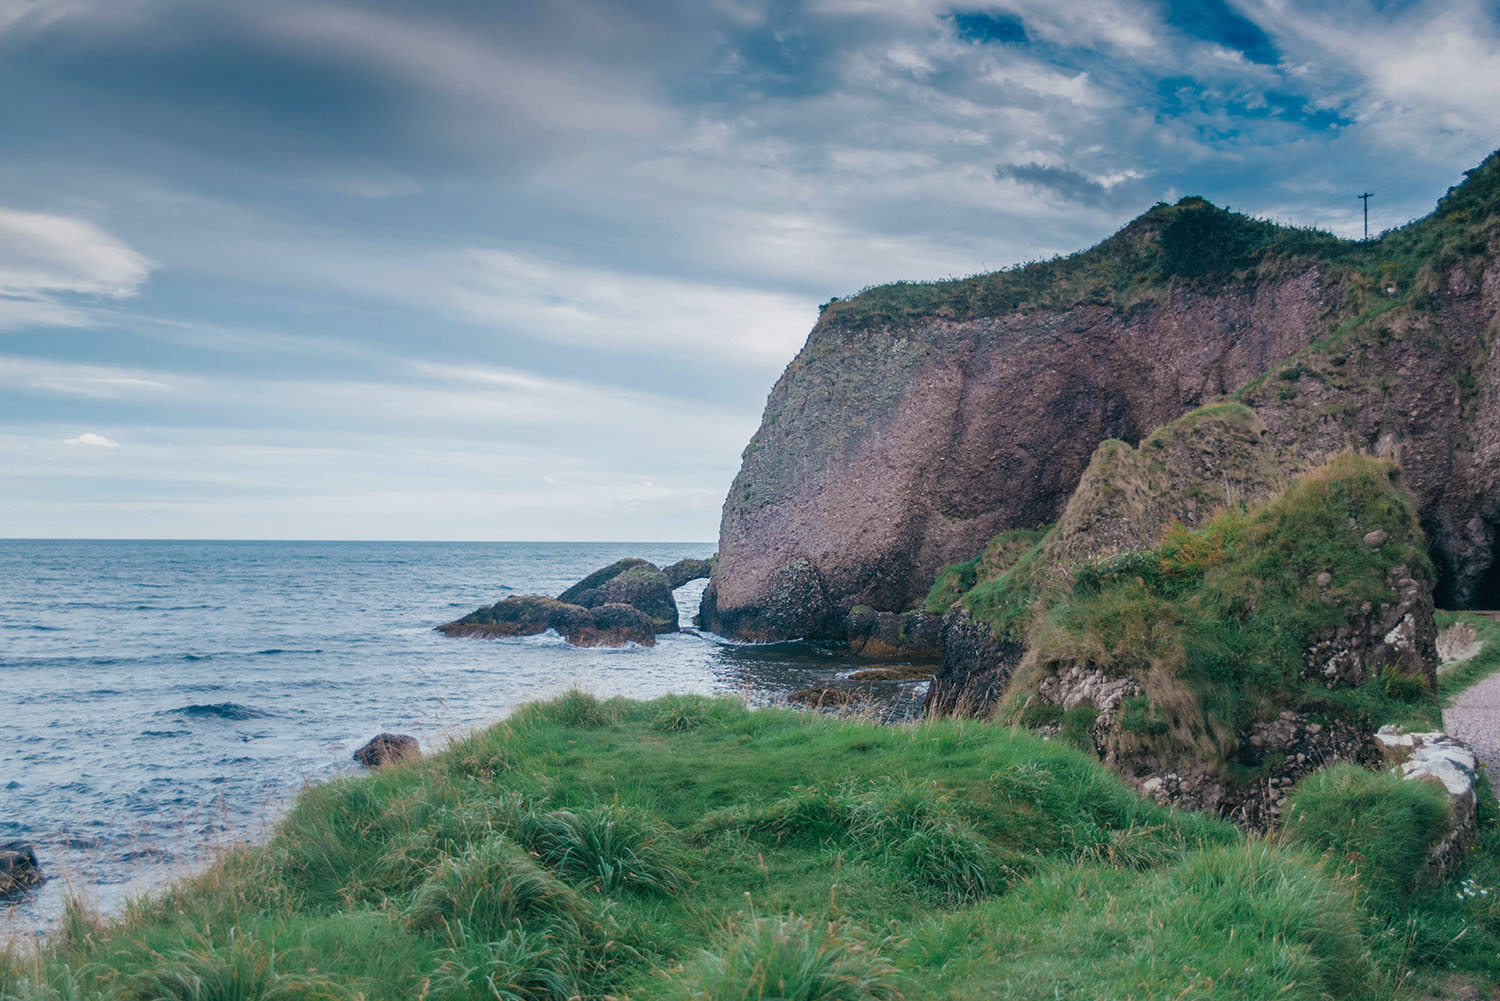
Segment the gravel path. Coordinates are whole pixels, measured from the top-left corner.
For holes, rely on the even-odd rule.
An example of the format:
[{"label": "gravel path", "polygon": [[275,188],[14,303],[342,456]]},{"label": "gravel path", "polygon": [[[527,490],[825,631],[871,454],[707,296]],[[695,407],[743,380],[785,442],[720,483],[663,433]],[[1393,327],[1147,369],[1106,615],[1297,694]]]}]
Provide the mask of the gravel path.
[{"label": "gravel path", "polygon": [[1496,673],[1479,682],[1459,695],[1452,706],[1444,712],[1445,731],[1473,746],[1480,761],[1486,765],[1492,774],[1500,774],[1500,707],[1500,673]]}]

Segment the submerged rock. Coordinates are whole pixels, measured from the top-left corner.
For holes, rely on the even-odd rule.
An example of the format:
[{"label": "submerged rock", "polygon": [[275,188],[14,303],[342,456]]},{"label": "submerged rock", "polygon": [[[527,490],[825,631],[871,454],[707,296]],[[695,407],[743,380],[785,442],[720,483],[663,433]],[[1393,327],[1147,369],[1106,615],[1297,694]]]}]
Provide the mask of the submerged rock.
[{"label": "submerged rock", "polygon": [[354,760],[370,768],[377,768],[420,757],[420,748],[417,740],[409,735],[382,732],[353,753]]},{"label": "submerged rock", "polygon": [[592,609],[607,604],[624,604],[634,607],[649,616],[655,633],[675,632],[679,627],[678,612],[670,579],[661,569],[643,559],[627,558],[595,571],[559,595],[559,601]]},{"label": "submerged rock", "polygon": [[[656,630],[649,616],[637,609],[615,603],[605,603],[593,609],[538,595],[509,597],[493,605],[481,608],[460,619],[437,627],[438,631],[453,637],[507,638],[534,635],[553,629],[569,643],[585,646],[620,646],[631,641],[646,646],[654,646]],[[628,609],[636,615],[629,615],[620,609]]]},{"label": "submerged rock", "polygon": [[46,881],[34,846],[22,841],[0,842],[0,900],[18,897]]}]

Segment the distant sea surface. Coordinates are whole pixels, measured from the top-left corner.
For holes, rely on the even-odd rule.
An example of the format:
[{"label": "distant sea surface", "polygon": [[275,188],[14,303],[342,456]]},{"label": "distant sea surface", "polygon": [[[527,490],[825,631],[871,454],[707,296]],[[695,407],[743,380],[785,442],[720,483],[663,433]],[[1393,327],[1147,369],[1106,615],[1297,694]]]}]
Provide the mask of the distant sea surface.
[{"label": "distant sea surface", "polygon": [[[669,692],[740,693],[756,703],[844,676],[854,665],[837,653],[807,644],[739,645],[691,632],[661,636],[655,648],[589,649],[570,647],[553,634],[514,640],[449,639],[432,627],[511,594],[557,594],[589,572],[628,555],[664,564],[713,553],[713,544],[613,543],[368,543],[0,540],[0,839],[34,842],[52,879],[38,895],[0,909],[0,935],[43,929],[56,922],[66,892],[110,912],[125,899],[189,871],[216,848],[264,835],[302,785],[354,770],[351,752],[380,730],[411,733],[430,751],[529,702],[577,685],[602,696],[652,697]],[[676,592],[684,625],[690,625],[705,583],[698,580]],[[921,694],[910,684],[888,694],[899,700]]]}]

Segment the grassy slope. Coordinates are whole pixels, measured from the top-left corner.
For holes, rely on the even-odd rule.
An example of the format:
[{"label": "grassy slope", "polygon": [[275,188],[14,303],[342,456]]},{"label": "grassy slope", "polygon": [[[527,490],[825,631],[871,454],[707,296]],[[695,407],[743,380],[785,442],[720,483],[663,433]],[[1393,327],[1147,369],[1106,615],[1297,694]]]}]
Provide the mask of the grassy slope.
[{"label": "grassy slope", "polygon": [[[1021,731],[969,721],[938,721],[896,728],[694,698],[602,703],[576,693],[533,707],[426,760],[308,789],[267,846],[236,852],[215,869],[105,927],[76,912],[61,940],[36,961],[0,959],[0,997],[50,998],[565,998],[570,996],[756,998],[1355,998],[1397,996],[1456,967],[1482,979],[1500,975],[1500,898],[1456,895],[1452,886],[1369,891],[1349,846],[1384,871],[1408,870],[1413,845],[1337,835],[1374,824],[1346,788],[1309,791],[1301,842],[1252,840],[1224,823],[1147,804],[1086,755]],[[1467,875],[1487,886],[1499,882],[1492,801],[1481,810],[1487,833]]]}]

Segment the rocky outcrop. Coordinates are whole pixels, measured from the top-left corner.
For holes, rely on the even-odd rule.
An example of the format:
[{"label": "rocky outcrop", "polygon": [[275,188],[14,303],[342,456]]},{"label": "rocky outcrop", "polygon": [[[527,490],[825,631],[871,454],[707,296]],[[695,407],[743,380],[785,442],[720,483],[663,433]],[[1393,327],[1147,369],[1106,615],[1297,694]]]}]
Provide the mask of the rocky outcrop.
[{"label": "rocky outcrop", "polygon": [[[1329,688],[1354,687],[1387,673],[1420,679],[1425,688],[1435,691],[1438,659],[1431,580],[1423,573],[1400,564],[1387,575],[1391,600],[1378,605],[1364,600],[1346,623],[1316,639],[1303,654],[1306,676],[1322,681]],[[1330,605],[1337,600],[1331,591],[1340,583],[1325,571],[1317,576],[1318,600]],[[1388,535],[1382,529],[1374,546],[1369,533],[1364,542],[1373,547],[1386,543]]]},{"label": "rocky outcrop", "polygon": [[674,590],[681,587],[690,581],[710,577],[715,561],[713,557],[705,559],[691,558],[685,558],[663,568],[663,572],[667,577],[670,587]]},{"label": "rocky outcrop", "polygon": [[[1194,199],[1152,210],[1103,244],[1074,257],[954,282],[882,287],[826,306],[806,345],[779,380],[724,505],[718,562],[701,620],[707,628],[746,639],[837,638],[847,609],[859,604],[897,613],[916,607],[940,566],[970,557],[1000,532],[1057,521],[1101,441],[1117,438],[1129,447],[1178,416],[1222,394],[1236,394],[1258,412],[1272,445],[1314,465],[1348,449],[1396,459],[1405,469],[1438,565],[1440,598],[1448,607],[1500,602],[1500,418],[1500,360],[1490,351],[1500,309],[1500,158],[1491,158],[1430,217],[1362,248],[1237,217]],[[1367,276],[1376,271],[1393,276],[1377,287]]]},{"label": "rocky outcrop", "polygon": [[30,843],[19,841],[0,843],[0,900],[9,899],[21,896],[43,883],[45,879],[35,848]]},{"label": "rocky outcrop", "polygon": [[939,655],[942,621],[940,617],[921,611],[904,613],[878,612],[865,606],[856,606],[845,619],[845,638],[851,652],[856,656],[886,660],[936,660]]},{"label": "rocky outcrop", "polygon": [[1234,760],[1242,768],[1259,772],[1257,779],[1249,784],[1229,783],[1220,769],[1204,765],[1179,771],[1170,769],[1135,777],[1132,782],[1142,793],[1163,803],[1217,813],[1250,830],[1265,831],[1278,828],[1292,788],[1303,778],[1332,762],[1347,761],[1370,767],[1380,762],[1379,750],[1369,729],[1352,720],[1313,720],[1307,715],[1289,710],[1252,726],[1241,738]]},{"label": "rocky outcrop", "polygon": [[1154,547],[1169,523],[1195,529],[1225,507],[1264,504],[1286,488],[1290,472],[1302,467],[1297,457],[1268,440],[1266,428],[1254,412],[1241,404],[1226,403],[1193,410],[1152,433],[1136,449],[1118,439],[1104,442],[1095,451],[1045,545],[1046,563],[1058,567],[1111,555]]},{"label": "rocky outcrop", "polygon": [[558,601],[591,609],[610,604],[625,604],[640,610],[648,616],[656,633],[676,632],[679,627],[677,604],[672,594],[674,587],[666,573],[643,559],[627,558],[616,562],[589,575],[558,596]]},{"label": "rocky outcrop", "polygon": [[452,637],[477,637],[504,638],[534,635],[553,629],[571,644],[583,646],[621,646],[631,642],[646,646],[655,645],[656,630],[650,617],[629,605],[607,602],[594,610],[543,596],[511,596],[493,605],[481,608],[460,619],[437,627],[438,631]]},{"label": "rocky outcrop", "polygon": [[1442,786],[1448,794],[1453,821],[1452,828],[1429,850],[1429,875],[1440,877],[1454,870],[1476,838],[1476,789],[1477,759],[1473,749],[1463,742],[1443,732],[1406,733],[1393,726],[1385,726],[1377,732],[1376,739],[1387,762],[1398,768],[1405,779],[1431,782]]},{"label": "rocky outcrop", "polygon": [[420,747],[416,739],[409,735],[382,732],[355,751],[352,756],[354,760],[372,769],[394,764],[420,757]]},{"label": "rocky outcrop", "polygon": [[923,708],[926,715],[989,715],[1003,694],[1026,649],[1022,643],[997,637],[986,622],[975,619],[961,603],[955,603],[943,618],[940,637],[940,662],[924,699]]}]

